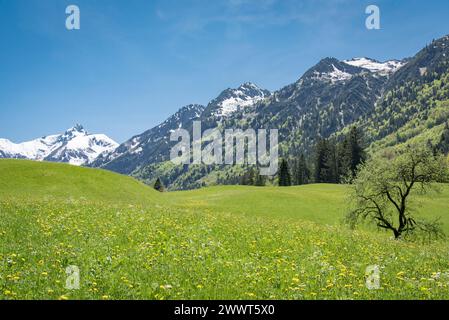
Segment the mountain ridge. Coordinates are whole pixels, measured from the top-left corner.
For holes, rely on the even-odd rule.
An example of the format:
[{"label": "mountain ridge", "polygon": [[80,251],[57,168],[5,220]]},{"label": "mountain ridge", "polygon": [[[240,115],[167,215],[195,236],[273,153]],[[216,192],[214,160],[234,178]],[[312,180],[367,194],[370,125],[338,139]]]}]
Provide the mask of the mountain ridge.
[{"label": "mountain ridge", "polygon": [[[306,123],[315,123],[314,119],[321,116],[321,112],[335,113],[334,100],[341,109],[337,111],[338,116],[333,123],[324,122],[307,135],[301,134],[300,143],[302,151],[309,149],[316,136],[327,136],[344,128],[372,110],[390,76],[406,64],[400,60],[390,60],[383,62],[368,58],[356,58],[341,61],[335,58],[329,57],[321,60],[302,75],[296,82],[273,92],[263,89],[251,82],[242,83],[238,88],[226,88],[207,104],[194,118],[190,118],[186,121],[169,121],[173,116],[167,119],[164,123],[130,139],[113,152],[100,157],[90,165],[126,174],[137,175],[148,166],[152,168],[159,163],[163,164],[169,160],[170,146],[169,135],[171,131],[181,127],[189,131],[192,129],[192,121],[197,120],[202,122],[202,131],[216,127],[258,128],[277,127],[284,145],[294,145],[302,126],[313,126]],[[151,139],[144,139],[149,135],[156,135],[160,141],[152,140],[151,147],[141,143],[146,140],[148,145]],[[135,148],[132,141],[138,142],[140,148],[147,151],[138,154],[132,153]],[[167,123],[171,124],[164,130],[157,129]],[[296,117],[300,123],[292,121]],[[181,112],[182,107],[175,115]]]},{"label": "mountain ridge", "polygon": [[26,159],[39,161],[62,162],[79,166],[88,164],[94,160],[101,154],[110,152],[119,146],[119,144],[104,134],[89,134],[82,125],[77,124],[73,127],[68,129],[62,134],[50,135],[32,140],[19,143],[15,143],[7,139],[0,139],[0,158]]}]

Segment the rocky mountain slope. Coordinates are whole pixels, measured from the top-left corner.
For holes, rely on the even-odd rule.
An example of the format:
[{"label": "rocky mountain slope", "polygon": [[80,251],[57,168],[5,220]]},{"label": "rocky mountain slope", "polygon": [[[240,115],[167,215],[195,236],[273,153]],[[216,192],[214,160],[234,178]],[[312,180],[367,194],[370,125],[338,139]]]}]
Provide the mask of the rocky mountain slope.
[{"label": "rocky mountain slope", "polygon": [[139,135],[133,137],[111,152],[100,155],[90,166],[95,167],[100,167],[128,175],[138,168],[151,163],[163,162],[169,160],[170,144],[170,135],[171,131],[180,128],[189,128],[194,120],[198,120],[205,109],[203,105],[193,104],[184,107],[159,125]]}]

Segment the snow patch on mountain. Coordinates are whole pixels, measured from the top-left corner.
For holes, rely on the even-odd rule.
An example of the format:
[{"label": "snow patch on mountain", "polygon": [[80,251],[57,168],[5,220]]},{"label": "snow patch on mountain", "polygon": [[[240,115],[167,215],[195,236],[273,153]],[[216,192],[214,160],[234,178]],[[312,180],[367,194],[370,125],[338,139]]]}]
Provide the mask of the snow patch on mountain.
[{"label": "snow patch on mountain", "polygon": [[347,64],[369,70],[369,71],[374,73],[378,73],[382,75],[387,75],[391,74],[395,72],[406,64],[401,61],[396,60],[392,60],[384,62],[380,62],[376,60],[368,58],[354,58],[350,60],[344,60],[343,62]]},{"label": "snow patch on mountain", "polygon": [[239,110],[239,109],[248,107],[254,105],[259,102],[271,95],[269,91],[261,89],[256,85],[252,83],[248,82],[243,84],[237,89],[228,89],[222,93],[220,101],[216,101],[218,108],[216,115],[225,117],[229,116]]},{"label": "snow patch on mountain", "polygon": [[43,161],[63,162],[75,165],[84,165],[93,161],[101,154],[110,152],[118,147],[118,143],[103,134],[90,134],[80,125],[76,125],[62,134],[48,136],[25,142],[16,144],[6,139],[0,139],[0,158],[8,158],[25,159]]},{"label": "snow patch on mountain", "polygon": [[346,81],[351,79],[353,75],[339,69],[333,64],[330,66],[332,67],[332,71],[328,72],[322,72],[314,71],[313,75],[313,79],[321,81],[329,81],[333,83],[342,81]]},{"label": "snow patch on mountain", "polygon": [[334,82],[339,81],[344,81],[348,80],[352,78],[352,75],[346,72],[340,70],[334,65],[332,65],[332,66],[334,70],[330,73],[328,73],[328,76],[330,80]]}]

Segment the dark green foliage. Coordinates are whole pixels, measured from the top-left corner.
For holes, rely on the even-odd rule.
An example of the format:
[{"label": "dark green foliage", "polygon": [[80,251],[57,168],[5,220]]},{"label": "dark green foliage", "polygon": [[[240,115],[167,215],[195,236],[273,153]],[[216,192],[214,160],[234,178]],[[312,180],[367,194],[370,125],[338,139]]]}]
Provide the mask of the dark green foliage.
[{"label": "dark green foliage", "polygon": [[256,168],[252,167],[246,171],[241,177],[240,181],[240,185],[259,186],[265,186],[266,184],[266,177],[261,175],[260,176],[260,171]]},{"label": "dark green foliage", "polygon": [[332,139],[328,141],[328,149],[327,151],[328,153],[326,157],[326,165],[327,169],[324,173],[324,177],[327,183],[340,183],[339,162],[338,147],[335,140]]},{"label": "dark green foliage", "polygon": [[337,143],[335,139],[320,139],[315,147],[314,176],[316,183],[336,183],[347,182],[347,177],[351,180],[355,177],[358,167],[364,160],[366,156],[362,144],[362,137],[356,127],[352,127],[350,131],[343,140],[342,142]]},{"label": "dark green foliage", "polygon": [[250,168],[242,175],[240,183],[242,185],[255,185],[256,174],[254,168]]},{"label": "dark green foliage", "polygon": [[449,124],[446,120],[445,125],[445,127],[440,139],[440,140],[436,148],[438,152],[440,152],[446,155],[449,154]]},{"label": "dark green foliage", "polygon": [[258,170],[256,170],[256,173],[254,185],[257,186],[266,186],[267,178],[266,176],[260,175],[260,171]]},{"label": "dark green foliage", "polygon": [[358,166],[365,160],[366,154],[362,145],[362,138],[357,128],[353,126],[350,131],[348,135],[346,136],[339,149],[339,161],[340,165],[339,172],[339,179],[349,177],[351,181],[356,175]]},{"label": "dark green foliage", "polygon": [[159,179],[161,178],[157,178],[155,183],[154,185],[154,189],[160,192],[164,192],[165,190],[165,188],[161,180]]},{"label": "dark green foliage", "polygon": [[327,182],[327,173],[329,169],[328,164],[328,158],[329,152],[328,143],[326,139],[320,139],[317,144],[315,152],[314,171],[314,179],[315,183],[320,183]]},{"label": "dark green foliage", "polygon": [[315,158],[315,172],[314,177],[316,183],[336,183],[339,181],[338,168],[338,161],[337,148],[334,140],[320,139],[316,145]]},{"label": "dark green foliage", "polygon": [[255,185],[258,186],[266,186],[266,177],[261,175],[258,175],[256,178],[256,180]]},{"label": "dark green foliage", "polygon": [[285,159],[282,159],[281,162],[278,174],[279,184],[279,186],[291,186],[292,184],[291,179],[291,175],[289,170],[288,163]]},{"label": "dark green foliage", "polygon": [[305,158],[303,154],[301,154],[298,159],[294,161],[293,166],[293,174],[292,181],[294,185],[303,185],[309,183],[310,177],[310,171],[307,165],[306,159]]}]

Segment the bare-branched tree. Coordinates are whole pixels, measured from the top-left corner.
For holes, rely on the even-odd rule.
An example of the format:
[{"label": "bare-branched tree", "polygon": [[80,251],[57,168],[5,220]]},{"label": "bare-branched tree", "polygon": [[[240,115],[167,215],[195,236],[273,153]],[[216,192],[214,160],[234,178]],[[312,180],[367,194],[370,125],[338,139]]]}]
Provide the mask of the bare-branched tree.
[{"label": "bare-branched tree", "polygon": [[392,231],[396,240],[405,234],[413,233],[420,231],[428,236],[439,237],[443,235],[438,220],[432,221],[419,220],[410,208],[409,203],[412,198],[419,194],[425,194],[433,189],[438,191],[437,183],[447,180],[448,168],[444,157],[435,155],[429,147],[407,146],[404,150],[392,152],[388,155],[376,156],[360,166],[353,188],[352,200],[353,208],[347,216],[347,222],[353,227],[362,220],[368,220],[376,224],[380,228]]}]

